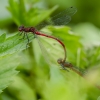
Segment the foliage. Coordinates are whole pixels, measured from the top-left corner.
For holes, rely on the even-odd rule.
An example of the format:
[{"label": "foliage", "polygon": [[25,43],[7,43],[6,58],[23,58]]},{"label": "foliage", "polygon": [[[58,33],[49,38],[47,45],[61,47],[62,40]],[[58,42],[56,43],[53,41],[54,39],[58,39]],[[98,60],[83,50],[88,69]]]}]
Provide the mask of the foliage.
[{"label": "foliage", "polygon": [[25,48],[25,47],[22,41],[18,41],[18,35],[16,35],[9,37],[6,38],[6,34],[1,34],[0,39],[0,66],[1,64],[0,71],[0,92],[10,84],[13,79],[12,79],[14,76],[15,75],[19,72],[14,69],[18,66],[18,61],[17,57],[18,58],[16,54],[17,53]]},{"label": "foliage", "polygon": [[[41,32],[47,33],[56,37],[57,37],[65,44],[67,52],[67,58],[66,60],[76,66],[84,70],[86,70],[86,75],[85,79],[84,79],[71,70],[70,69],[64,70],[60,70],[60,65],[56,62],[58,58],[63,57],[64,57],[64,54],[63,49],[60,44],[55,41],[55,40],[44,37],[37,36],[39,37],[40,43],[44,43],[44,47],[40,47],[39,46],[36,39],[33,34],[27,34],[29,38],[29,42],[32,42],[29,44],[29,48],[26,48],[26,44],[28,43],[27,37],[23,38],[23,35],[20,35],[18,31],[17,27],[21,25],[28,26],[36,26],[48,18],[50,18],[50,16],[57,8],[57,6],[54,7],[49,9],[43,9],[47,7],[43,3],[43,1],[37,0],[30,0],[32,1],[26,0],[9,0],[9,5],[7,6],[10,16],[5,19],[0,19],[1,24],[0,27],[1,29],[3,26],[5,32],[1,31],[0,40],[0,89],[1,97],[0,95],[0,100],[34,100],[38,99],[45,100],[56,100],[54,99],[61,100],[96,100],[99,96],[100,91],[96,86],[100,84],[99,76],[100,70],[99,65],[100,67],[100,53],[99,42],[100,30],[90,23],[82,23],[78,25],[73,26],[72,31],[70,27],[66,26],[58,26],[50,25],[52,26],[42,27]],[[37,4],[43,5],[44,5],[44,8],[38,7]],[[41,52],[40,48],[44,51],[44,53],[42,53]],[[15,75],[19,72],[17,71],[20,71],[18,75]],[[11,35],[11,32],[13,32],[13,35]],[[43,58],[42,54],[45,56]],[[45,59],[46,55],[48,57]],[[3,91],[5,92],[1,93]],[[44,50],[46,49],[47,51]]]}]

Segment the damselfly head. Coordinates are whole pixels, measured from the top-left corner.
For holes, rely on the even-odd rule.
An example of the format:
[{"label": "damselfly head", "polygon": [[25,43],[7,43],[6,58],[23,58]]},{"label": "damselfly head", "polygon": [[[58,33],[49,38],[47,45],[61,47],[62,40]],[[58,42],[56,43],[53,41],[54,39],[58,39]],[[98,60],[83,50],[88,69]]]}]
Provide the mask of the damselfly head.
[{"label": "damselfly head", "polygon": [[24,30],[24,26],[21,26],[17,29],[21,32]]},{"label": "damselfly head", "polygon": [[64,63],[64,60],[61,58],[60,57],[57,61],[59,65],[60,64]]}]

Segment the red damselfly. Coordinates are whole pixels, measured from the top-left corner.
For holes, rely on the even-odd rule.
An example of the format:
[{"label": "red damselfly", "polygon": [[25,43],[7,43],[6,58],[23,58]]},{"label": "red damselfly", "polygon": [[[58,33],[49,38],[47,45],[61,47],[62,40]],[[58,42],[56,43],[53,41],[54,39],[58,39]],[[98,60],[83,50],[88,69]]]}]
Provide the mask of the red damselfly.
[{"label": "red damselfly", "polygon": [[[35,35],[33,36],[36,38],[37,38],[41,47],[41,49],[45,47],[41,46],[41,43],[39,39],[38,40],[38,36],[42,36],[45,37],[50,38],[56,41],[63,47],[64,53],[63,62],[65,62],[66,58],[66,49],[64,43],[59,39],[53,36],[45,34],[39,31],[38,32],[38,28],[45,27],[43,26],[49,25],[46,23],[45,25],[44,23],[39,25],[38,24],[37,28],[33,27],[28,27],[20,26],[18,30],[22,33],[24,33],[24,38],[26,34],[27,40],[28,38],[28,42],[29,44],[29,39],[27,33],[30,32]],[[67,9],[53,17],[52,17],[50,20],[46,21],[50,23],[48,24],[60,25],[64,25],[69,23],[71,19],[71,16],[75,14],[77,11],[78,10],[74,7],[71,7]],[[57,60],[56,61],[57,63]]]}]

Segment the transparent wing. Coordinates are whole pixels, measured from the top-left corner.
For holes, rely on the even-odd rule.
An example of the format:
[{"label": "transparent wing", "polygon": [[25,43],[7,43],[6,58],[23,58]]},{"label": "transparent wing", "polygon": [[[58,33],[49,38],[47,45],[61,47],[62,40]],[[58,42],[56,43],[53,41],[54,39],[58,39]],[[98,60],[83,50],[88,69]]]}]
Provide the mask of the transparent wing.
[{"label": "transparent wing", "polygon": [[36,25],[37,29],[39,29],[48,25],[65,25],[69,23],[71,19],[71,15],[72,17],[77,11],[78,10],[74,7],[70,7],[65,10],[59,13],[50,19],[45,22],[42,23],[37,26]]},{"label": "transparent wing", "polygon": [[72,17],[77,11],[78,10],[74,7],[71,7],[59,13],[50,19],[54,22],[55,25],[64,25],[69,23],[71,19],[71,15]]},{"label": "transparent wing", "polygon": [[59,57],[60,58],[64,58],[64,51],[61,45],[55,40],[45,37],[41,36],[38,36],[36,35],[37,40],[41,49],[42,53],[44,57],[44,58],[48,64],[53,65],[51,64],[56,65],[54,64],[58,65],[57,61]]}]

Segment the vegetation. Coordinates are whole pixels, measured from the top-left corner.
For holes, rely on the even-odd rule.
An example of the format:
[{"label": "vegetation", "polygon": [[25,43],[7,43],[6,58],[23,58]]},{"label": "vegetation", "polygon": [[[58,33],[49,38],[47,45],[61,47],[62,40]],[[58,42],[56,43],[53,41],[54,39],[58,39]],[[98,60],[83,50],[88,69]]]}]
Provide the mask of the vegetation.
[{"label": "vegetation", "polygon": [[[73,16],[71,23],[67,25],[61,26],[57,26],[51,25],[41,28],[40,31],[48,33],[48,34],[59,38],[65,44],[67,52],[67,57],[66,61],[71,62],[75,66],[85,73],[85,76],[80,76],[74,71],[68,68],[66,70],[62,70],[60,65],[56,63],[58,58],[64,57],[64,53],[63,49],[59,43],[55,40],[44,37],[39,36],[40,42],[43,42],[44,47],[40,47],[36,39],[33,34],[27,34],[29,39],[30,44],[26,48],[28,41],[26,37],[24,38],[18,30],[18,26],[23,25],[27,27],[30,26],[38,26],[41,22],[45,21],[49,18],[50,19],[51,14],[57,13],[58,6],[50,7],[55,4],[52,0],[48,0],[49,6],[46,1],[38,0],[8,0],[8,4],[6,7],[6,10],[2,9],[2,13],[0,15],[0,66],[0,100],[95,100],[99,99],[100,93],[100,81],[99,77],[100,73],[100,50],[99,46],[100,42],[100,30],[95,26],[99,26],[98,18],[93,24],[91,23],[88,16],[86,22],[82,23],[80,20],[84,18],[82,17],[78,20],[78,16],[82,13],[82,15],[86,16],[86,12],[80,12]],[[4,6],[7,2],[6,0],[1,1],[0,5]],[[59,12],[63,7],[61,2],[61,7],[59,7]],[[95,19],[90,16],[90,19]],[[76,5],[79,5],[78,1]],[[72,5],[73,4],[75,5],[73,1]],[[58,4],[60,1],[58,0]],[[100,12],[96,13],[97,14]],[[41,51],[42,48],[42,53]]]}]

